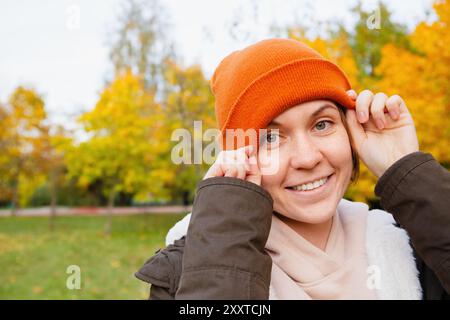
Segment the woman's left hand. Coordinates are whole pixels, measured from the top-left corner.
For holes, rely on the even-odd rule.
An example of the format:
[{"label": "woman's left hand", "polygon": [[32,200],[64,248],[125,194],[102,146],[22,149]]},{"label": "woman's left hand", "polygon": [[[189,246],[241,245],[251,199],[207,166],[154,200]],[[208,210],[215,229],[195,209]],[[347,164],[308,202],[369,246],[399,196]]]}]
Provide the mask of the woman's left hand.
[{"label": "woman's left hand", "polygon": [[350,90],[346,93],[354,100],[356,100],[356,110],[348,109],[346,114],[347,122],[352,136],[353,146],[361,159],[366,165],[370,171],[380,178],[386,170],[398,160],[406,155],[419,150],[418,141],[414,124],[412,117],[407,108],[405,103],[401,97],[397,95],[389,97],[383,93],[378,93],[374,95],[371,91],[367,90],[362,91],[358,96],[354,90]]}]

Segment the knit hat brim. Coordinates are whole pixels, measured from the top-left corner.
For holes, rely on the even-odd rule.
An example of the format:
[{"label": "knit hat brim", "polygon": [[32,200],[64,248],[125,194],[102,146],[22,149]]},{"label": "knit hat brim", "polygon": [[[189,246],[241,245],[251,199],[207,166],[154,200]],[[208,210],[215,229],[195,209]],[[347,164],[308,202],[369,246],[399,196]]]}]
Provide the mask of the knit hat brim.
[{"label": "knit hat brim", "polygon": [[266,127],[271,121],[285,110],[301,103],[316,100],[329,100],[351,109],[355,108],[355,103],[345,92],[352,88],[344,73],[338,66],[327,60],[317,58],[295,60],[271,70],[263,74],[252,82],[248,86],[236,100],[221,127],[222,134],[227,129],[261,129]]}]

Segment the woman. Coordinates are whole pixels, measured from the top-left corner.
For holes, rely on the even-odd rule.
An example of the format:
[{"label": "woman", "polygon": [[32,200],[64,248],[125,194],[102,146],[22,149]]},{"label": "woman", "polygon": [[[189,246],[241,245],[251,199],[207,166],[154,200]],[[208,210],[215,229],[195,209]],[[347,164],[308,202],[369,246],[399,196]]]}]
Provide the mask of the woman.
[{"label": "woman", "polygon": [[[448,201],[432,191],[449,190],[448,172],[434,163],[430,166],[430,156],[420,153],[412,118],[403,100],[398,96],[389,97],[381,93],[374,95],[367,90],[357,95],[340,69],[300,42],[286,39],[269,39],[232,53],[222,61],[211,79],[211,86],[216,98],[216,115],[223,137],[223,151],[198,187],[192,213],[179,222],[167,235],[168,247],[155,255],[136,273],[137,277],[152,284],[151,299],[412,299],[449,297],[444,289],[449,290],[450,247]],[[358,155],[377,177],[381,177],[376,190],[384,207],[395,215],[400,224],[410,233],[412,244],[424,262],[415,259],[406,230],[394,226],[392,215],[382,210],[369,210],[367,205],[342,199],[350,182],[356,180],[358,169]],[[238,139],[230,129],[257,130],[256,139]],[[446,181],[435,187],[432,180],[439,176]],[[418,189],[416,177],[422,178],[424,184]]]}]

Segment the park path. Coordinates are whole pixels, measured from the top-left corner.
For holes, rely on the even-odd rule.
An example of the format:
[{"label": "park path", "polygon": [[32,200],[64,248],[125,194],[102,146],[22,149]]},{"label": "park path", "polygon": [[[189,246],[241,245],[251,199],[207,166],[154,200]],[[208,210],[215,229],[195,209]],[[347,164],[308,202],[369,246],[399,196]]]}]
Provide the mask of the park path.
[{"label": "park path", "polygon": [[[123,215],[144,214],[148,213],[157,214],[161,214],[180,213],[189,212],[192,210],[192,206],[153,206],[151,207],[114,207],[112,213],[114,215]],[[106,207],[79,207],[75,208],[61,207],[57,207],[57,216],[86,215],[90,215],[95,216],[104,215],[108,212]],[[39,208],[32,208],[18,209],[16,212],[16,216],[49,216],[51,212],[51,207],[41,207]],[[0,217],[6,217],[11,216],[11,209],[0,209]]]}]

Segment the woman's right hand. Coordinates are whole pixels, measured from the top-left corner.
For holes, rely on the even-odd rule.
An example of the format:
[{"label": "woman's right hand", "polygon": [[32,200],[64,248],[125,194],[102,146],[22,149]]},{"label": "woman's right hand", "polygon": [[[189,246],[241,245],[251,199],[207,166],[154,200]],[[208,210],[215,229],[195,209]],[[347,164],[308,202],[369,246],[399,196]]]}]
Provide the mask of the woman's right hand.
[{"label": "woman's right hand", "polygon": [[[346,92],[355,102],[356,106],[356,110],[347,109],[347,123],[350,130],[354,146],[358,154],[369,170],[379,178],[383,175],[385,171],[400,159],[409,154],[420,150],[414,123],[413,119],[404,101],[400,96],[396,95],[389,97],[383,93],[374,94],[368,90],[363,91],[358,95],[353,89]],[[358,112],[359,116],[355,113]]]},{"label": "woman's right hand", "polygon": [[213,177],[221,177],[221,176],[238,178],[244,180],[254,183],[260,186],[261,184],[261,173],[257,162],[257,158],[254,151],[252,144],[244,147],[234,150],[221,151],[213,165],[209,169],[203,179],[207,179]]}]

